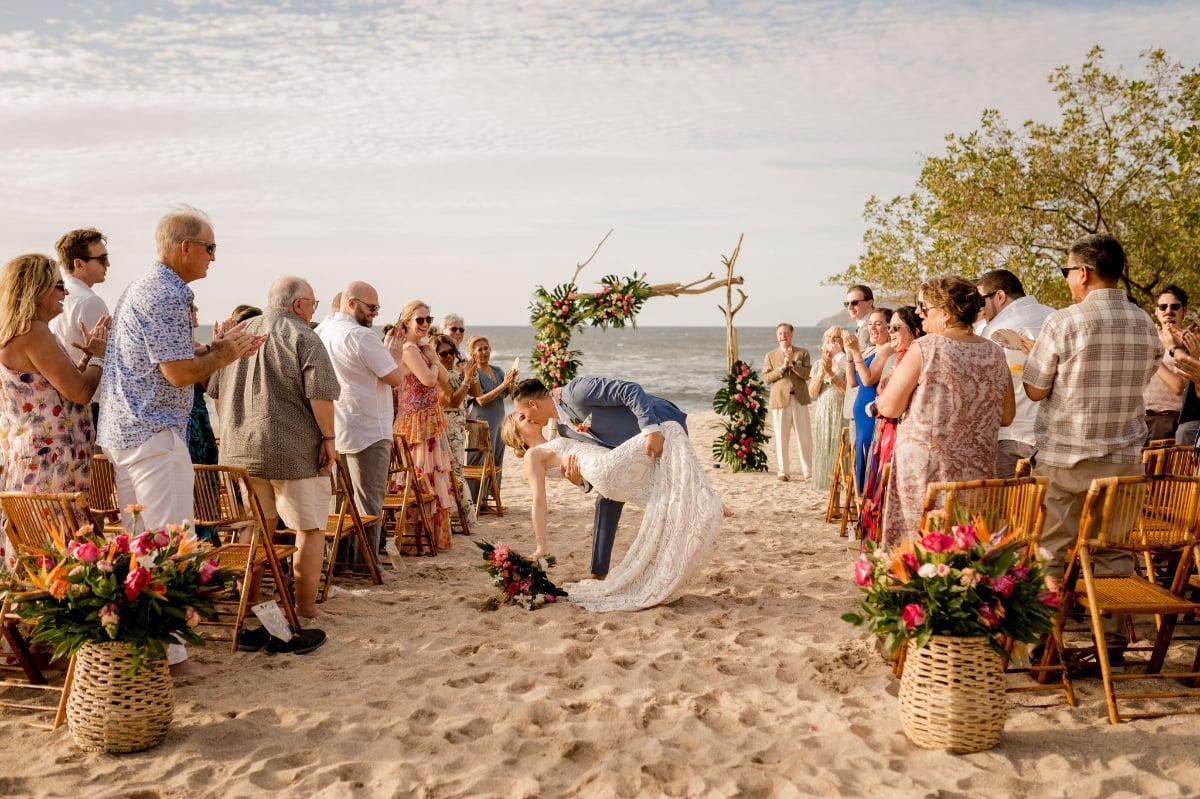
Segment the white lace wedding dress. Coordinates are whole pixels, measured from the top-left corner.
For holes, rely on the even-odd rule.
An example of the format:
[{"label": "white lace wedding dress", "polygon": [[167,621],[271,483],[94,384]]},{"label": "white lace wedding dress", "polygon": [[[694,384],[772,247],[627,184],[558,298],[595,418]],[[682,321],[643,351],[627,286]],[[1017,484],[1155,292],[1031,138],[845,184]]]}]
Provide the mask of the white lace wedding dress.
[{"label": "white lace wedding dress", "polygon": [[639,610],[674,600],[688,584],[695,573],[705,564],[723,516],[722,503],[713,490],[692,449],[686,433],[678,423],[668,422],[661,427],[665,440],[662,457],[656,460],[646,455],[644,437],[639,435],[613,450],[562,437],[538,446],[550,447],[561,456],[576,454],[584,478],[603,496],[644,508],[642,525],[621,562],[609,572],[606,581],[590,580],[564,585],[568,601],[593,611]]}]

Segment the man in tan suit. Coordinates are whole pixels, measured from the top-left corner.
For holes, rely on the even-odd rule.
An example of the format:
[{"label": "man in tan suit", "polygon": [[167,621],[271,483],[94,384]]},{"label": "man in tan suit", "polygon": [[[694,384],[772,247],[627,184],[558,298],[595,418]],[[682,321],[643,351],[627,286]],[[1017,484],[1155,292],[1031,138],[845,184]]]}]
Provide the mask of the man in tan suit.
[{"label": "man in tan suit", "polygon": [[768,405],[771,414],[778,464],[778,479],[784,483],[790,480],[789,469],[790,465],[789,444],[794,427],[798,443],[801,472],[804,480],[811,478],[812,434],[808,407],[810,402],[807,384],[811,371],[811,357],[807,349],[792,347],[793,325],[781,322],[775,330],[780,346],[765,355],[763,370],[764,381],[772,387]]}]

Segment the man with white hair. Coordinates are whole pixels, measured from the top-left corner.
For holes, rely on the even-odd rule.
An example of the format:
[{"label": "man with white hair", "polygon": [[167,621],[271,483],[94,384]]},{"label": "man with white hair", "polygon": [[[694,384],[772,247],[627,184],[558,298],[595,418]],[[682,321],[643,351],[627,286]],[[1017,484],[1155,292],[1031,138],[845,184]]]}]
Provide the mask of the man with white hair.
[{"label": "man with white hair", "polygon": [[453,340],[458,349],[460,361],[468,357],[468,353],[464,351],[463,343],[465,338],[465,322],[462,316],[456,313],[449,313],[443,317],[441,330]]},{"label": "man with white hair", "polygon": [[[115,466],[120,507],[138,504],[146,507],[141,519],[148,528],[193,522],[193,470],[186,441],[195,384],[207,378],[219,368],[256,352],[266,337],[245,333],[244,323],[214,337],[211,344],[201,349],[194,345],[191,310],[194,294],[187,284],[206,276],[217,247],[214,232],[208,217],[198,209],[184,207],[161,218],[156,229],[158,260],[123,292],[114,311],[103,376],[99,388],[99,403],[102,410],[97,439]],[[205,673],[208,668],[188,661],[181,645],[171,645],[167,656],[175,674]]]}]

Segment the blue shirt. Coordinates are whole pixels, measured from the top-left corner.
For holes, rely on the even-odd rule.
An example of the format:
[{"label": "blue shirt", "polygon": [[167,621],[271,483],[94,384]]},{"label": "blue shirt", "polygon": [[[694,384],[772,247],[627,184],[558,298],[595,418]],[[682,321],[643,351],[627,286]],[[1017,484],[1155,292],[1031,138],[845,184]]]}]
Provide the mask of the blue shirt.
[{"label": "blue shirt", "polygon": [[159,367],[160,363],[193,359],[194,353],[191,307],[194,293],[176,272],[157,261],[149,270],[131,283],[121,296],[114,311],[102,378],[99,389],[100,423],[96,443],[107,449],[137,448],[163,429],[175,430],[185,442],[194,393],[191,386],[175,387],[168,382]]}]

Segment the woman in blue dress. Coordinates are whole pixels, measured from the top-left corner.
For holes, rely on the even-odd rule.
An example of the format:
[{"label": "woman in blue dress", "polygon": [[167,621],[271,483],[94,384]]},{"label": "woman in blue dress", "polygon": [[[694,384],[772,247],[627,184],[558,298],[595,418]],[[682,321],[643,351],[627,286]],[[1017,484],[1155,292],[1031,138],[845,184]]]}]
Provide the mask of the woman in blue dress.
[{"label": "woman in blue dress", "polygon": [[[483,336],[474,336],[468,339],[467,345],[470,356],[478,366],[475,380],[469,390],[469,418],[485,421],[489,424],[492,450],[496,470],[496,490],[499,491],[502,476],[501,469],[505,447],[501,434],[501,424],[506,414],[505,399],[520,372],[516,368],[506,373],[490,365],[491,349],[489,340]],[[473,503],[479,508],[480,481],[467,480]],[[469,457],[471,465],[480,465],[476,460],[480,455],[472,453]]]},{"label": "woman in blue dress", "polygon": [[848,333],[842,337],[847,356],[847,386],[858,386],[854,404],[854,427],[857,491],[862,494],[869,449],[874,436],[876,420],[867,414],[865,407],[876,399],[876,387],[882,375],[883,367],[892,353],[888,340],[888,326],[892,313],[890,309],[878,308],[873,311],[868,321],[868,329],[871,345],[864,351],[861,347],[856,336]]}]

